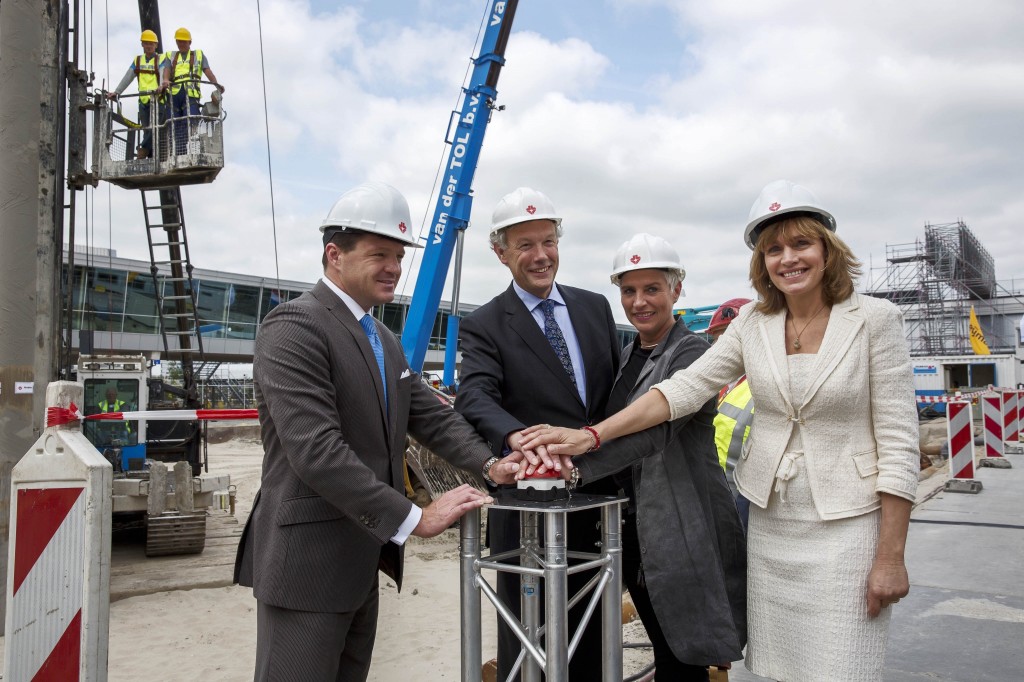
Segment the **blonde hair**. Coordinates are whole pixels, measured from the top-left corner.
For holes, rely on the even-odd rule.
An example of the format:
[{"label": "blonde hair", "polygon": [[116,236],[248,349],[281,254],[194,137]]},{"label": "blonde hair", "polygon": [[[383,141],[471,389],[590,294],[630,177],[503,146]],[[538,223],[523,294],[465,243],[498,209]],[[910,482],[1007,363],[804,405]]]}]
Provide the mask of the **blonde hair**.
[{"label": "blonde hair", "polygon": [[850,297],[854,291],[854,280],[861,275],[861,264],[846,244],[832,231],[826,228],[817,220],[807,215],[796,215],[780,219],[764,228],[758,237],[750,263],[749,276],[751,284],[760,296],[755,308],[760,312],[769,314],[781,311],[786,307],[785,296],[773,286],[765,262],[765,250],[780,238],[788,242],[799,236],[819,240],[823,246],[825,264],[822,282],[823,298],[826,305],[831,306]]}]

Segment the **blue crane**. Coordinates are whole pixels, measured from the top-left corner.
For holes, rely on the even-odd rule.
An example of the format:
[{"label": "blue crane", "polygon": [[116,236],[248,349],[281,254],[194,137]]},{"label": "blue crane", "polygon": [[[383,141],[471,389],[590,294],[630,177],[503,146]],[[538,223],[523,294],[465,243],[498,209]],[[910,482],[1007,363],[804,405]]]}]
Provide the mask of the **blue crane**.
[{"label": "blue crane", "polygon": [[[421,371],[438,310],[442,291],[456,243],[461,244],[462,232],[468,227],[472,205],[472,183],[487,126],[495,106],[498,76],[505,62],[504,54],[519,0],[492,0],[485,20],[487,24],[474,65],[468,86],[464,88],[461,111],[452,111],[447,142],[450,147],[419,273],[402,336],[403,347],[410,366],[414,371]],[[460,260],[457,256],[452,312],[448,322],[444,382],[449,387],[453,383],[458,331],[457,310]]]}]

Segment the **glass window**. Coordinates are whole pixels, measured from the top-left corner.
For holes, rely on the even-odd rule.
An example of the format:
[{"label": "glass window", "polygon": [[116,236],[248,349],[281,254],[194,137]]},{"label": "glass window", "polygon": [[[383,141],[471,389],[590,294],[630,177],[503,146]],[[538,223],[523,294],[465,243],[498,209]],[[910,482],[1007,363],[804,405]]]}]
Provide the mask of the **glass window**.
[{"label": "glass window", "polygon": [[407,311],[406,306],[400,304],[388,303],[378,308],[379,319],[396,335],[401,336],[404,328],[405,317]]},{"label": "glass window", "polygon": [[274,308],[281,303],[289,301],[300,296],[303,292],[298,291],[280,290],[274,288],[264,287],[262,295],[259,318],[260,321]]},{"label": "glass window", "polygon": [[150,274],[132,271],[128,271],[127,276],[127,282],[125,306],[125,317],[123,331],[134,333],[159,333],[159,323],[157,305],[157,285]]},{"label": "glass window", "polygon": [[76,281],[84,274],[84,283],[75,287],[76,310],[81,311],[84,317],[81,327],[102,331],[120,331],[124,309],[127,272],[103,268],[94,268],[87,271],[83,268],[76,268]]},{"label": "glass window", "polygon": [[255,334],[255,325],[258,319],[260,296],[260,290],[256,287],[236,284],[229,286],[227,297],[227,320],[228,324],[227,337],[232,338],[238,338],[253,339]]},{"label": "glass window", "polygon": [[[137,411],[139,402],[139,381],[134,379],[99,378],[84,380],[84,412],[86,416],[101,413]],[[138,421],[126,421],[85,420],[84,425],[84,434],[99,450],[108,447],[124,447],[138,444]]]}]

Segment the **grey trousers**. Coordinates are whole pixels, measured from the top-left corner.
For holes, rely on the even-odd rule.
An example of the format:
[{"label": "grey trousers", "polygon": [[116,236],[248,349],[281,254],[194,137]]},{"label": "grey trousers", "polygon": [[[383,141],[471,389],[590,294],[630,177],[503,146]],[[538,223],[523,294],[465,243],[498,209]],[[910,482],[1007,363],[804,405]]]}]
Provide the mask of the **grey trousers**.
[{"label": "grey trousers", "polygon": [[345,613],[326,613],[298,611],[277,607],[258,600],[256,668],[254,678],[256,682],[322,681],[327,682],[365,682],[368,676],[375,637],[379,603],[377,580],[359,609]]}]

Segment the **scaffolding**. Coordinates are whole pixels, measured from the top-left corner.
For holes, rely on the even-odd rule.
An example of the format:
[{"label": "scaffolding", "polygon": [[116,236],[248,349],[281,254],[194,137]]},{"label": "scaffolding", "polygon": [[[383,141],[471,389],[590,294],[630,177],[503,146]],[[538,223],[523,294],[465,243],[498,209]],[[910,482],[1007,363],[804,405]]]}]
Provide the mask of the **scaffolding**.
[{"label": "scaffolding", "polygon": [[903,310],[911,354],[917,356],[971,354],[968,325],[970,309],[974,307],[992,352],[1013,351],[1017,338],[1005,332],[1017,325],[1005,322],[1005,304],[997,299],[1004,293],[1015,298],[1016,291],[1006,290],[996,282],[993,258],[964,222],[960,220],[953,223],[925,224],[924,237],[913,242],[886,246],[886,264],[880,276],[874,276],[867,293],[892,301]]}]

